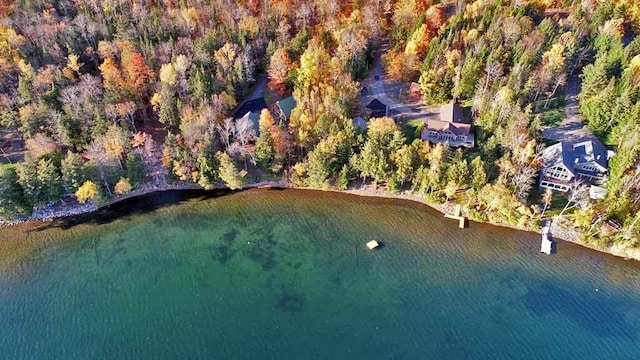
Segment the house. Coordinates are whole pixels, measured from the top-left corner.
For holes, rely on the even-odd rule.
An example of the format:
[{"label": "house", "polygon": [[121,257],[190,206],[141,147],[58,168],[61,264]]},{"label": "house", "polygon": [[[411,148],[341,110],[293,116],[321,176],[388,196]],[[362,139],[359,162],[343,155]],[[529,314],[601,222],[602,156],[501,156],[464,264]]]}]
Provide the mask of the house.
[{"label": "house", "polygon": [[260,117],[260,113],[252,112],[253,111],[248,111],[244,116],[239,119],[245,119],[245,118],[249,119],[252,123],[256,138],[259,137],[260,133],[260,128],[259,123]]},{"label": "house", "polygon": [[463,113],[462,109],[458,103],[452,103],[441,106],[440,120],[435,120],[429,119],[425,121],[426,125],[421,134],[421,138],[432,143],[446,143],[453,147],[462,147],[473,148],[475,145],[475,136],[473,133],[471,124],[463,123]]},{"label": "house", "polygon": [[268,108],[263,96],[258,98],[245,101],[242,105],[235,110],[232,116],[234,120],[242,119],[243,118],[247,118],[252,121],[256,137],[259,136],[259,121],[262,109]]},{"label": "house", "polygon": [[282,121],[288,121],[294,108],[296,107],[296,102],[292,95],[288,97],[276,102],[275,106],[274,111],[280,119]]},{"label": "house", "polygon": [[388,109],[386,105],[377,99],[373,99],[366,107],[370,112],[370,117],[373,118],[378,118],[388,116]]},{"label": "house", "polygon": [[581,142],[572,144],[567,142],[561,142],[553,145],[545,149],[542,155],[543,165],[541,172],[540,183],[540,187],[563,192],[568,191],[572,183],[577,180],[586,182],[592,185],[601,185],[606,182],[608,175],[607,161],[611,155],[598,140],[589,140]]}]

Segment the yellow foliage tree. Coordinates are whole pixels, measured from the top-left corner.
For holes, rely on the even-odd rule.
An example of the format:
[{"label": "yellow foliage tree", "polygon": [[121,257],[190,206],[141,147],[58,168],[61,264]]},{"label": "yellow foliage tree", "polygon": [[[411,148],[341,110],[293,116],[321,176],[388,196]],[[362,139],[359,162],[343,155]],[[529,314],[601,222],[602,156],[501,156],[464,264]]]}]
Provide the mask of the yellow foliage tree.
[{"label": "yellow foliage tree", "polygon": [[86,181],[83,185],[79,187],[75,194],[79,203],[84,203],[88,200],[92,200],[96,198],[99,194],[99,188],[94,182],[90,181]]},{"label": "yellow foliage tree", "polygon": [[116,194],[121,194],[119,195],[125,194],[131,192],[132,188],[132,186],[128,179],[122,178],[121,178],[115,186],[114,190]]}]

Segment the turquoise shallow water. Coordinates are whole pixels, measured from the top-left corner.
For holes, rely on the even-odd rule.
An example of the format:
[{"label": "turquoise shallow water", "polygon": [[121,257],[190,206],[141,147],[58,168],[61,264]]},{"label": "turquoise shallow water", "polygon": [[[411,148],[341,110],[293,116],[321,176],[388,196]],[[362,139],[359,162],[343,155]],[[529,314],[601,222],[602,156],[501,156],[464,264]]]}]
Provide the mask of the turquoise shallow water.
[{"label": "turquoise shallow water", "polygon": [[[0,359],[173,359],[177,358],[268,359],[352,358],[375,359],[516,359],[635,359],[640,358],[640,266],[562,242],[556,255],[548,256],[538,254],[539,235],[473,223],[465,230],[419,203],[307,191],[254,190],[217,197],[172,192],[126,202],[101,215],[29,230],[31,237],[56,238],[0,272]],[[374,238],[385,245],[377,251],[368,251],[364,244]],[[24,229],[3,229],[0,239],[23,234]],[[126,213],[116,218],[112,212]]]}]

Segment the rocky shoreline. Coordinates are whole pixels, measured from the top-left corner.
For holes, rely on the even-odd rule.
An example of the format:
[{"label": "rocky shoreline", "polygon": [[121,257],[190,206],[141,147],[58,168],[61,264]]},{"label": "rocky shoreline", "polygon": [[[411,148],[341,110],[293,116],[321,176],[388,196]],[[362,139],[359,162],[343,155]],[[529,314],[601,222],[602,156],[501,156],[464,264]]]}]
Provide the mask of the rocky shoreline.
[{"label": "rocky shoreline", "polygon": [[[30,217],[9,222],[0,220],[0,227],[36,222],[47,222],[57,219],[91,213],[124,200],[157,192],[180,190],[206,190],[201,187],[190,183],[175,183],[161,186],[149,184],[143,185],[128,194],[116,196],[103,204],[80,204],[74,201],[70,204],[63,201],[55,205],[36,209]],[[285,188],[353,194],[359,196],[390,198],[417,202],[428,206],[443,214],[451,212],[453,208],[453,204],[436,204],[427,202],[420,196],[406,192],[398,194],[392,194],[383,190],[373,188],[365,185],[344,190],[325,189],[297,186],[287,181],[281,180],[277,181],[267,181],[245,184],[242,190],[258,188]],[[580,241],[580,232],[555,224],[552,229],[552,238],[573,243],[601,252],[628,259],[640,260],[640,250],[613,247],[605,249]],[[494,226],[509,227],[517,230],[541,233],[538,229],[517,227],[509,224],[489,223]],[[229,189],[225,185],[218,185],[208,190],[216,190]]]}]

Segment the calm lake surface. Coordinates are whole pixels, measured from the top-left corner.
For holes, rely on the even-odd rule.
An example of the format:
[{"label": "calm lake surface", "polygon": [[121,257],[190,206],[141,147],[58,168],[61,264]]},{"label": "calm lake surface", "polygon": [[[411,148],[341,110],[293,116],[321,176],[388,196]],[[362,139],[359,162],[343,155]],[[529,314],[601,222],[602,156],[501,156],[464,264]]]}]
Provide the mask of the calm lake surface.
[{"label": "calm lake surface", "polygon": [[[97,215],[69,221],[0,229],[0,359],[186,359],[191,358],[258,359],[362,358],[367,359],[640,359],[640,268],[637,264],[560,242],[556,256],[539,255],[539,235],[473,223],[466,229],[457,229],[457,223],[418,203],[302,190],[252,190],[228,195],[170,191],[125,202]],[[377,251],[366,250],[365,243],[374,238],[385,245]]]}]

